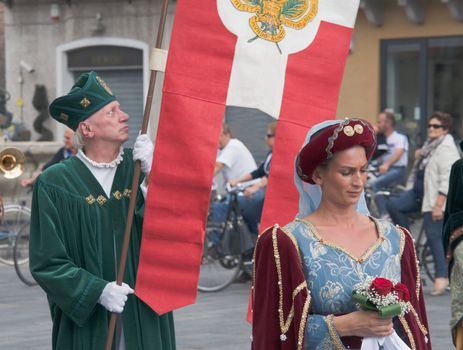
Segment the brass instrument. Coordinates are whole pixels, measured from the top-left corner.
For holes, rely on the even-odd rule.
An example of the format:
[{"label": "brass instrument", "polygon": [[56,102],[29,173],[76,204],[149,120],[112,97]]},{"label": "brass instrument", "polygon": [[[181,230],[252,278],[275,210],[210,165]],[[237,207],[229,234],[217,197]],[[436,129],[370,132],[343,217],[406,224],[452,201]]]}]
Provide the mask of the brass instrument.
[{"label": "brass instrument", "polygon": [[18,177],[23,173],[25,164],[26,158],[23,152],[16,148],[11,147],[5,149],[0,152],[0,172],[4,177],[8,179],[12,179]]}]

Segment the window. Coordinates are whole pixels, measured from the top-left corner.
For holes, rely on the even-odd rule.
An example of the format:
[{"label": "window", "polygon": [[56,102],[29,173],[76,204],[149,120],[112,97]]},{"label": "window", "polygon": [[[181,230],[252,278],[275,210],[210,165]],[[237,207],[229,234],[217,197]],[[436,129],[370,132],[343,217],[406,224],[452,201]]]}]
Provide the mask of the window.
[{"label": "window", "polygon": [[424,141],[426,137],[426,119],[434,111],[441,111],[450,113],[453,117],[454,121],[453,133],[457,140],[461,140],[463,136],[463,100],[460,95],[463,88],[463,36],[455,37],[425,38],[414,39],[386,40],[381,41],[381,109],[389,108],[393,110],[398,121],[398,129],[406,133],[410,138],[411,148],[419,147]]}]

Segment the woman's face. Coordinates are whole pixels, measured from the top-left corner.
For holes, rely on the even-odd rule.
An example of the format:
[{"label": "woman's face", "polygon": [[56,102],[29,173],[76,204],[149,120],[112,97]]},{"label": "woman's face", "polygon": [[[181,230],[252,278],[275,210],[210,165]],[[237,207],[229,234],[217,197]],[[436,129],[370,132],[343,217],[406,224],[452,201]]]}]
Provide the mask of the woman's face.
[{"label": "woman's face", "polygon": [[448,130],[444,128],[441,122],[436,118],[432,118],[428,123],[427,129],[428,133],[428,137],[431,139],[435,139],[445,134],[447,134]]},{"label": "woman's face", "polygon": [[322,187],[323,199],[333,203],[338,206],[343,207],[356,205],[362,194],[367,177],[367,170],[368,162],[366,157],[366,153],[364,148],[360,146],[354,146],[354,147],[335,153],[332,159],[326,166],[317,168],[314,174],[314,181]]}]

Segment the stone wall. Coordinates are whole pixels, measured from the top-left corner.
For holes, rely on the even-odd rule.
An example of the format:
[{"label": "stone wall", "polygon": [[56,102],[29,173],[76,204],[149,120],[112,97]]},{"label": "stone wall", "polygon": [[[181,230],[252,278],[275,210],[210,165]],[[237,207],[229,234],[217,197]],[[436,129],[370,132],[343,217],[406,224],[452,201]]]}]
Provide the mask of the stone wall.
[{"label": "stone wall", "polygon": [[[18,122],[20,111],[15,102],[20,95],[18,80],[19,63],[22,59],[36,70],[32,73],[24,72],[23,97],[24,101],[23,120],[26,127],[32,131],[32,141],[38,138],[31,125],[38,114],[31,103],[36,83],[46,85],[49,101],[56,97],[57,93],[59,76],[67,67],[60,67],[57,58],[57,48],[73,41],[100,38],[129,39],[144,42],[150,47],[154,46],[161,8],[160,0],[82,0],[70,2],[51,0],[15,0],[12,8],[4,7],[0,21],[4,20],[4,26],[0,23],[0,46],[4,27],[5,47],[5,74],[0,70],[0,85],[3,78],[12,98],[6,106],[14,115],[14,121]],[[0,150],[7,146],[16,147],[27,153],[27,162],[24,174],[17,179],[7,180],[0,175],[0,192],[13,202],[23,198],[30,199],[30,194],[20,186],[20,180],[28,177],[53,155],[62,144],[62,128],[50,118],[44,125],[54,132],[56,142],[27,142],[21,143],[15,142],[3,143],[0,139]],[[162,82],[162,76],[159,74],[156,86],[155,98],[150,118],[156,122],[159,110]],[[172,0],[169,5],[169,10],[163,44],[164,48],[168,47],[176,2]],[[59,19],[51,18],[51,4],[59,4]],[[104,30],[98,30],[98,16],[101,16],[100,23]],[[155,122],[150,124],[150,128],[154,128]],[[2,65],[0,55],[0,69]]]},{"label": "stone wall", "polygon": [[[161,0],[139,0],[131,2],[127,0],[84,0],[69,2],[50,0],[15,0],[13,8],[5,8],[6,58],[6,83],[12,96],[7,108],[17,116],[20,111],[14,102],[19,96],[18,72],[20,60],[24,60],[36,69],[33,73],[24,72],[23,96],[25,103],[23,113],[25,126],[30,129],[37,114],[31,103],[35,85],[42,84],[46,86],[49,100],[55,98],[57,94],[59,76],[67,67],[60,67],[57,58],[57,47],[78,40],[101,38],[130,39],[144,42],[150,47],[154,46],[161,8]],[[168,46],[175,8],[175,1],[172,0],[169,6],[169,13],[167,21],[164,42],[164,47]],[[61,130],[54,121],[50,120],[44,124],[53,131],[56,139],[60,140]],[[52,3],[59,5],[59,19],[52,19],[50,15]],[[158,115],[159,99],[154,99],[152,116],[153,120]],[[155,96],[160,96],[162,80],[157,85],[157,90]],[[102,17],[99,23],[104,27],[103,31],[98,30],[98,16]],[[32,129],[32,140],[36,140],[38,136]]]}]

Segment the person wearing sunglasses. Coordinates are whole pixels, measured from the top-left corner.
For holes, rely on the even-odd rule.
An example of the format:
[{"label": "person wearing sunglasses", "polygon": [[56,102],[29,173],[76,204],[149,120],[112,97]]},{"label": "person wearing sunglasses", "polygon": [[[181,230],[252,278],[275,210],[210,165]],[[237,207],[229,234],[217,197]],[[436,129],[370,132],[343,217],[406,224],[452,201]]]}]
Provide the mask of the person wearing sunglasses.
[{"label": "person wearing sunglasses", "polygon": [[276,122],[272,122],[267,125],[267,129],[265,137],[265,142],[269,150],[264,161],[260,164],[258,168],[251,172],[247,173],[240,177],[233,179],[228,183],[232,186],[235,186],[239,183],[246,182],[252,180],[258,180],[250,186],[245,189],[244,194],[246,198],[242,200],[240,204],[243,210],[243,215],[248,217],[247,221],[251,223],[250,225],[253,232],[257,232],[262,212],[265,192],[268,177],[270,169],[270,165],[272,157],[272,152],[275,140],[277,124]]},{"label": "person wearing sunglasses", "polygon": [[445,292],[449,282],[442,240],[443,219],[448,190],[451,166],[460,156],[453,137],[449,132],[452,125],[452,118],[448,113],[436,112],[427,119],[427,129],[428,137],[424,144],[415,154],[415,160],[410,177],[413,181],[413,188],[403,192],[397,197],[388,200],[387,207],[392,220],[397,224],[409,228],[409,224],[406,213],[422,210],[425,231],[432,254],[435,267],[435,280],[431,295],[441,295]]}]

